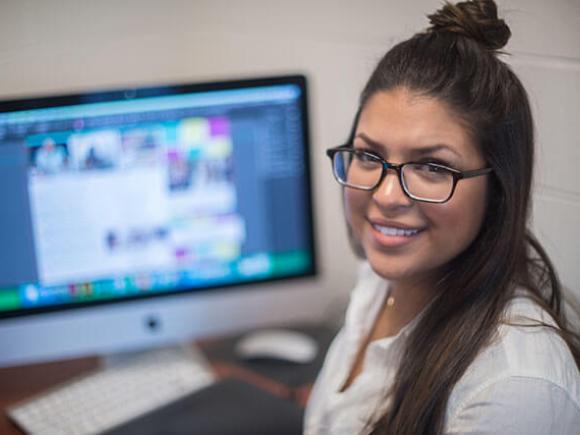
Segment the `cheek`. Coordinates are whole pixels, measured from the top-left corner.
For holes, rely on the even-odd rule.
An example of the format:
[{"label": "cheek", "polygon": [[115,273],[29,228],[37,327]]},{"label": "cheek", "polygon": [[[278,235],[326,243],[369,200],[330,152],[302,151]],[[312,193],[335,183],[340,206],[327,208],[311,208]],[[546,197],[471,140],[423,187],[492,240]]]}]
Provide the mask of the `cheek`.
[{"label": "cheek", "polygon": [[433,236],[439,241],[444,244],[444,249],[450,252],[451,255],[457,255],[473,241],[479,232],[485,214],[487,189],[485,183],[473,184],[462,189],[458,189],[453,197],[448,203],[437,205],[427,205],[423,211],[433,228]]},{"label": "cheek", "polygon": [[361,229],[366,214],[366,210],[368,206],[369,196],[367,192],[351,189],[344,189],[344,203],[345,213],[347,221],[356,235],[358,235]]}]

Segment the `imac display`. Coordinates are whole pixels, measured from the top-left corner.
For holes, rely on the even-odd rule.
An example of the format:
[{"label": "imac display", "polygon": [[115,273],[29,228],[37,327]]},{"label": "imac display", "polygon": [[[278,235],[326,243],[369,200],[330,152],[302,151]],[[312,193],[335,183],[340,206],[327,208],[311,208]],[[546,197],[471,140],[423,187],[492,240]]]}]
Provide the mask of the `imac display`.
[{"label": "imac display", "polygon": [[301,75],[250,80],[107,91],[0,102],[0,201],[2,205],[0,238],[0,365],[119,349],[130,349],[307,316],[303,298],[316,300],[314,278],[316,274],[309,162],[306,80]]}]

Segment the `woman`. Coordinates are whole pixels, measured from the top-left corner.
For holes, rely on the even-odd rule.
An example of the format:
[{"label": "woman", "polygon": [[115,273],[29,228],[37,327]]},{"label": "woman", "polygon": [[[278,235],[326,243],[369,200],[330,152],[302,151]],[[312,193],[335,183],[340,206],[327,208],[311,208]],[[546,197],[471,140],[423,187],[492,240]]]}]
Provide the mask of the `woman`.
[{"label": "woman", "polygon": [[335,339],[307,404],[305,434],[357,434],[494,433],[533,434],[580,433],[580,384],[578,336],[571,331],[561,310],[561,290],[555,271],[540,244],[527,229],[533,162],[533,125],[527,94],[515,74],[496,56],[511,36],[508,26],[498,18],[495,2],[482,0],[448,4],[429,17],[432,27],[393,47],[378,64],[362,93],[360,105],[347,145],[328,150],[336,179],[343,185],[346,218],[356,249],[369,263],[352,295],[344,326]]}]

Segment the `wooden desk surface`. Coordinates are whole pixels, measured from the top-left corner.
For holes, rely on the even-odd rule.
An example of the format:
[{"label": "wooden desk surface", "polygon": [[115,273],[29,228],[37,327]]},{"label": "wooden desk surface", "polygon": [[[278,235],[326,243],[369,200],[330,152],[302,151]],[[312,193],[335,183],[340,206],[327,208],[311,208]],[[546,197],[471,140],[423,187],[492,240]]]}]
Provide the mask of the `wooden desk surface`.
[{"label": "wooden desk surface", "polygon": [[100,360],[96,357],[78,359],[8,368],[0,368],[0,434],[7,435],[20,435],[24,433],[9,420],[6,411],[7,407],[29,398],[59,384],[97,368]]},{"label": "wooden desk surface", "polygon": [[[50,388],[89,372],[99,367],[99,357],[90,357],[78,359],[0,369],[0,435],[22,435],[23,433],[7,416],[6,409],[12,405],[46,391]],[[277,381],[268,378],[237,365],[224,361],[214,361],[212,365],[219,379],[232,377],[244,380],[276,396],[295,400],[304,407],[310,389],[308,385],[296,388],[289,387]]]},{"label": "wooden desk surface", "polygon": [[[278,376],[285,371],[282,366],[275,364],[269,368],[268,364],[235,362],[230,350],[236,337],[226,339],[203,341],[200,345],[213,367],[218,377],[222,379],[233,377],[244,380],[276,396],[296,401],[299,405],[304,406],[307,400],[312,382],[322,363],[325,352],[334,334],[332,330],[316,328],[307,329],[322,345],[315,362],[300,368],[296,367],[292,372],[297,372],[300,376]],[[76,377],[88,373],[100,366],[100,358],[91,357],[0,369],[0,435],[22,435],[23,433],[7,416],[6,411],[8,407]]]}]

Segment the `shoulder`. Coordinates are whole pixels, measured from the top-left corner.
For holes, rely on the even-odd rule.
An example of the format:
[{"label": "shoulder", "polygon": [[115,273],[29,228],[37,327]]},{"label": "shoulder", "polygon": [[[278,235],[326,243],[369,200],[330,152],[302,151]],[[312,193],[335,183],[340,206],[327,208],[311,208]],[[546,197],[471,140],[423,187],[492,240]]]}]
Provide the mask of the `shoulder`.
[{"label": "shoulder", "polygon": [[548,424],[563,420],[580,424],[580,374],[569,348],[553,328],[546,326],[530,326],[541,322],[555,326],[553,319],[535,303],[529,299],[520,297],[513,300],[506,309],[505,322],[499,327],[495,340],[480,353],[454,388],[449,400],[447,412],[447,419],[450,425],[457,424],[467,417],[471,422],[477,416],[482,424],[489,417],[490,422],[507,420],[513,422],[520,417],[530,424],[536,418],[540,420],[535,423],[540,428],[540,423]]},{"label": "shoulder", "polygon": [[577,434],[580,426],[580,410],[578,404],[567,390],[543,378],[509,376],[504,379],[496,380],[476,390],[462,404],[447,420],[445,434],[494,434],[499,433],[512,435]]}]

